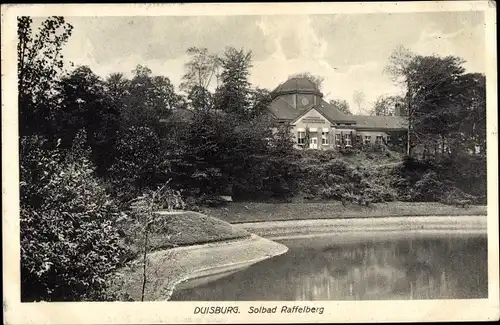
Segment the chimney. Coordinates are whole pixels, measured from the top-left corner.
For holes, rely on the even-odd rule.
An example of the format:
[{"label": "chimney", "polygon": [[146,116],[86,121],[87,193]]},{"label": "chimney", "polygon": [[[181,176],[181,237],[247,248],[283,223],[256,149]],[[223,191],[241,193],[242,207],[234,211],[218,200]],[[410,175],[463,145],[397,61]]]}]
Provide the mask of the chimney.
[{"label": "chimney", "polygon": [[395,106],[395,115],[398,116],[403,116],[405,115],[405,111],[404,106],[400,103],[396,103]]}]

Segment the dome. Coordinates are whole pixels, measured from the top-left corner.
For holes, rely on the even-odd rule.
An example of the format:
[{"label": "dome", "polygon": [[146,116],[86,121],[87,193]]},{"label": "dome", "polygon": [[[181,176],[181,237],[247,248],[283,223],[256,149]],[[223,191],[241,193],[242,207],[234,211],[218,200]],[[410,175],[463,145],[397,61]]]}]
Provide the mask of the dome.
[{"label": "dome", "polygon": [[298,93],[303,94],[313,94],[322,97],[323,95],[314,83],[307,78],[301,77],[295,77],[297,78],[292,78],[288,80],[279,86],[273,91],[275,96],[286,94]]}]

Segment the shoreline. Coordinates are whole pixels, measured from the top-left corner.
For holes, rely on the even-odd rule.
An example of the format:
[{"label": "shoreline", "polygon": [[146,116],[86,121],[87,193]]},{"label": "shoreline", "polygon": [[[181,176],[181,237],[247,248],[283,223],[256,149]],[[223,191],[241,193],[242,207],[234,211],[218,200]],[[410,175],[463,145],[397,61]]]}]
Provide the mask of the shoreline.
[{"label": "shoreline", "polygon": [[439,218],[445,218],[454,217],[458,218],[475,216],[473,217],[487,217],[487,212],[486,214],[454,215],[441,214],[429,215],[421,214],[423,215],[407,214],[400,214],[392,216],[380,215],[367,215],[363,216],[349,215],[338,217],[320,217],[312,219],[310,218],[302,218],[290,219],[278,220],[273,219],[266,221],[267,220],[244,221],[231,221],[230,224],[240,226],[246,224],[253,224],[275,222],[288,222],[301,221],[324,220],[337,220],[360,219],[378,219],[389,218],[393,219],[400,218],[426,218],[430,217]]},{"label": "shoreline", "polygon": [[[197,286],[239,271],[261,261],[284,254],[288,251],[288,247],[279,242],[298,239],[333,238],[337,242],[341,243],[382,238],[406,238],[414,236],[430,236],[467,235],[476,236],[487,235],[486,216],[471,215],[473,216],[429,216],[361,218],[313,219],[239,223],[234,225],[252,233],[250,237],[179,247],[151,252],[148,256],[148,279],[145,301],[168,301],[176,290]],[[132,275],[127,283],[125,290],[137,299],[140,287],[141,265],[136,266],[128,271]]]},{"label": "shoreline", "polygon": [[356,237],[360,235],[364,237],[373,238],[375,232],[377,237],[383,234],[388,234],[400,232],[407,232],[429,233],[433,232],[441,234],[448,233],[461,234],[472,233],[487,234],[487,216],[478,215],[466,216],[440,216],[385,217],[369,218],[370,217],[357,218],[319,219],[290,220],[259,222],[238,223],[239,226],[250,232],[273,240],[286,238],[305,237],[332,235]]},{"label": "shoreline", "polygon": [[[257,258],[230,263],[225,263],[195,270],[178,279],[172,283],[170,288],[168,288],[164,300],[169,301],[174,291],[184,284],[186,283],[204,278],[212,277],[217,275],[237,272],[249,266],[267,259],[284,254],[288,251],[288,247],[284,245],[267,240],[267,241],[280,246],[281,249],[274,252]],[[256,240],[257,242],[267,239],[252,234],[250,238],[246,238],[239,240],[231,240],[231,243],[242,242],[252,240]],[[210,243],[214,246],[218,246],[214,244],[226,245],[230,242],[222,241],[224,242]],[[205,245],[194,245],[193,249],[208,247],[206,243]],[[190,286],[184,286],[182,289]]]},{"label": "shoreline", "polygon": [[486,205],[476,205],[465,207],[459,207],[447,205],[436,202],[401,202],[399,201],[374,204],[368,207],[356,205],[343,205],[341,202],[334,201],[330,202],[274,203],[252,202],[233,202],[225,206],[204,209],[203,213],[236,225],[243,223],[278,221],[290,220],[344,219],[399,218],[431,216],[442,216],[446,217],[453,216],[467,216],[476,215],[486,216],[488,213]]},{"label": "shoreline", "polygon": [[[164,301],[169,299],[178,286],[191,280],[197,280],[223,273],[234,272],[266,259],[286,253],[289,249],[284,245],[253,234],[245,238],[172,248],[152,252],[147,255],[148,265],[146,288],[144,301]],[[134,265],[124,267],[118,271],[125,277],[114,283],[116,288],[120,288],[122,293],[126,293],[135,301],[140,301],[142,280],[142,261],[136,260]]]}]

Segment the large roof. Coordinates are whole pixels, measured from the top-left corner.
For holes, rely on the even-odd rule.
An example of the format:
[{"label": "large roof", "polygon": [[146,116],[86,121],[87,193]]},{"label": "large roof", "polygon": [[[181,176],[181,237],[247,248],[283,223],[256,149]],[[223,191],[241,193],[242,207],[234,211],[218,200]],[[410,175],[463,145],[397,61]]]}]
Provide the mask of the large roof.
[{"label": "large roof", "polygon": [[[407,124],[404,118],[397,116],[370,116],[348,115],[339,110],[325,101],[321,99],[323,95],[314,83],[307,78],[301,77],[294,77],[279,85],[272,93],[274,99],[270,105],[269,110],[277,119],[292,122],[294,121],[310,110],[315,109],[330,121],[331,123],[350,124],[357,129],[367,129],[402,130],[407,128]],[[305,109],[296,109],[290,103],[285,100],[283,96],[289,94],[313,94],[319,96],[320,103]]]},{"label": "large roof", "polygon": [[371,129],[394,130],[403,130],[407,128],[407,122],[403,117],[397,116],[373,116],[351,115],[347,115],[323,100],[319,105],[312,106],[308,109],[304,110],[300,110],[296,109],[281,97],[276,97],[270,106],[269,110],[277,119],[291,122],[299,118],[311,109],[315,109],[327,118],[332,123],[348,123],[357,129]]},{"label": "large roof", "polygon": [[353,115],[352,117],[356,122],[356,128],[361,129],[384,129],[403,130],[407,128],[407,123],[406,119],[400,116],[369,116]]},{"label": "large roof", "polygon": [[273,91],[273,96],[277,96],[281,94],[296,93],[309,93],[316,94],[322,97],[322,94],[315,84],[307,78],[301,77],[295,77],[289,79],[285,82],[281,84]]},{"label": "large roof", "polygon": [[[304,110],[300,110],[296,109],[281,97],[277,97],[271,104],[269,109],[273,115],[277,118],[281,120],[287,120],[292,121],[298,118],[310,109]],[[355,122],[351,115],[348,115],[342,112],[323,100],[321,100],[321,104],[310,107],[315,109],[329,119],[333,123],[338,121],[341,122],[349,122],[353,123]]]}]

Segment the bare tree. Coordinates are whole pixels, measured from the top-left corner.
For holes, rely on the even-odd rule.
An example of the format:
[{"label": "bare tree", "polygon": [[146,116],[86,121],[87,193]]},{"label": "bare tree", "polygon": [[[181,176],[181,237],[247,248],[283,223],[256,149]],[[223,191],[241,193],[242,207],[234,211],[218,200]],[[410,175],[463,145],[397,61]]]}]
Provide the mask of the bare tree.
[{"label": "bare tree", "polygon": [[150,230],[152,225],[158,228],[165,228],[168,221],[167,219],[155,213],[157,211],[161,209],[165,209],[172,212],[175,209],[185,209],[185,204],[181,197],[180,193],[170,188],[168,182],[154,191],[148,191],[142,196],[132,202],[134,213],[137,217],[139,226],[143,233],[143,254],[142,258],[143,267],[141,297],[141,301],[144,301],[148,270],[147,255],[149,252],[149,244]]},{"label": "bare tree", "polygon": [[301,72],[303,73],[298,73],[290,75],[289,78],[305,78],[309,80],[320,90],[322,89],[322,86],[324,81],[324,77],[320,76],[314,75],[308,72]]},{"label": "bare tree", "polygon": [[359,90],[355,90],[353,94],[353,100],[356,105],[357,105],[358,109],[358,110],[361,114],[362,110],[361,107],[362,105],[365,101],[366,98],[365,93]]},{"label": "bare tree", "polygon": [[208,52],[208,49],[204,48],[190,47],[186,52],[192,57],[185,65],[186,72],[182,78],[182,82],[179,88],[187,93],[188,93],[195,87],[206,89],[211,85],[214,77],[219,78],[220,60],[217,55]]}]

